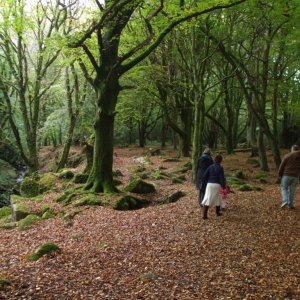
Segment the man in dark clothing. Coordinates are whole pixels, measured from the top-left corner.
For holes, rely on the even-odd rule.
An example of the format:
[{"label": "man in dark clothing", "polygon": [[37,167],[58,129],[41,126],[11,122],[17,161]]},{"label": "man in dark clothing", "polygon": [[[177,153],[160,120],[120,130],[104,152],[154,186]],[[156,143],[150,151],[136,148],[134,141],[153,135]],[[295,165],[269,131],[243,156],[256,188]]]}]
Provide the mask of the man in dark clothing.
[{"label": "man in dark clothing", "polygon": [[207,147],[206,147],[203,152],[202,154],[199,158],[197,163],[196,174],[196,186],[198,190],[199,188],[199,196],[198,200],[201,207],[202,206],[201,203],[203,199],[205,194],[206,184],[203,184],[202,180],[203,178],[203,176],[208,167],[213,164],[213,160],[211,156],[211,152],[209,148]]},{"label": "man in dark clothing", "polygon": [[281,207],[284,208],[287,204],[290,209],[294,208],[293,203],[297,185],[299,180],[300,172],[300,147],[296,145],[293,145],[290,154],[285,155],[279,167],[278,174],[281,186],[282,199],[282,203]]}]

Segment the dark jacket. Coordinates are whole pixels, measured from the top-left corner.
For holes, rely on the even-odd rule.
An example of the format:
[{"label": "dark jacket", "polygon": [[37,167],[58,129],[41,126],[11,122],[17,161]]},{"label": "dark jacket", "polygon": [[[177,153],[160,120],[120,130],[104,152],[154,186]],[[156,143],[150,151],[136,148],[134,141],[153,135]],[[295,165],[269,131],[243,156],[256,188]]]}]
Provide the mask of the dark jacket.
[{"label": "dark jacket", "polygon": [[286,176],[299,177],[300,175],[300,150],[298,150],[285,155],[280,165],[278,173],[279,175],[279,177]]},{"label": "dark jacket", "polygon": [[208,167],[213,164],[213,161],[210,155],[206,153],[205,153],[201,155],[202,156],[198,158],[196,176],[196,185],[199,190],[202,180],[203,176]]},{"label": "dark jacket", "polygon": [[224,174],[224,170],[222,166],[218,163],[214,163],[213,165],[209,166],[203,176],[203,183],[207,184],[208,183],[219,183],[223,189],[224,188],[226,187],[226,182]]}]

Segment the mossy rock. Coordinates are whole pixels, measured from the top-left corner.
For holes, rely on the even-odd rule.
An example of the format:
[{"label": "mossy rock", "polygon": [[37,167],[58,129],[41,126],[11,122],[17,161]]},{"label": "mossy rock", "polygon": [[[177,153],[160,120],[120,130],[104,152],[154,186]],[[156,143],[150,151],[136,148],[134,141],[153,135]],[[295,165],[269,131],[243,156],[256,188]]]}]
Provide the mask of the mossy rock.
[{"label": "mossy rock", "polygon": [[46,255],[54,255],[52,254],[61,252],[61,250],[56,244],[52,243],[45,243],[37,248],[35,252],[28,257],[28,260],[32,261],[36,261],[42,257]]},{"label": "mossy rock", "polygon": [[41,218],[40,217],[36,215],[31,214],[29,215],[23,219],[18,222],[18,227],[20,230],[24,230],[28,228],[33,224],[41,220]]},{"label": "mossy rock", "polygon": [[56,216],[56,215],[55,211],[51,209],[48,205],[44,205],[41,210],[42,215],[42,219],[48,219]]},{"label": "mossy rock", "polygon": [[177,176],[173,178],[172,179],[172,183],[175,184],[180,184],[184,183],[184,182],[186,179],[184,175],[179,175],[181,176]]},{"label": "mossy rock", "polygon": [[61,203],[67,204],[71,203],[72,199],[76,194],[76,190],[74,189],[68,189],[66,190],[65,190],[63,194],[59,196],[56,200],[56,202]]},{"label": "mossy rock", "polygon": [[38,196],[40,187],[38,182],[34,179],[30,177],[25,177],[22,182],[20,190],[21,196],[28,197],[33,197]]},{"label": "mossy rock", "polygon": [[254,179],[261,180],[261,179],[266,180],[269,175],[269,174],[268,172],[260,171],[256,174],[255,173]]},{"label": "mossy rock", "polygon": [[55,217],[57,215],[52,211],[47,211],[42,214],[42,219],[47,219]]},{"label": "mossy rock", "polygon": [[140,179],[136,179],[129,183],[124,189],[125,191],[130,192],[141,194],[151,193],[155,192],[155,188],[153,184],[148,183]]},{"label": "mossy rock", "polygon": [[0,208],[0,219],[5,218],[3,217],[11,216],[12,214],[12,208],[7,206],[5,207]]},{"label": "mossy rock", "polygon": [[12,210],[13,220],[15,221],[19,221],[27,217],[30,213],[29,209],[23,204],[16,203],[18,204],[12,204]]},{"label": "mossy rock", "polygon": [[74,177],[73,182],[77,184],[82,184],[87,182],[89,175],[87,174],[81,173],[83,174],[76,174]]},{"label": "mossy rock", "polygon": [[39,180],[39,186],[40,184],[39,191],[40,193],[44,193],[46,191],[51,190],[54,186],[57,179],[57,176],[55,174],[51,173],[46,173],[42,175],[41,176]]},{"label": "mossy rock", "polygon": [[139,165],[137,166],[131,166],[128,168],[130,172],[135,173],[141,173],[147,170],[146,169],[143,165]]},{"label": "mossy rock", "polygon": [[17,222],[2,222],[2,220],[0,220],[0,228],[5,229],[12,229],[16,228],[17,224]]},{"label": "mossy rock", "polygon": [[4,278],[0,277],[0,289],[5,287],[11,285],[11,282],[8,280]]},{"label": "mossy rock", "polygon": [[183,174],[189,171],[190,170],[189,166],[187,166],[181,165],[183,166],[178,166],[174,168],[170,171],[171,174],[175,174],[175,173],[179,174]]},{"label": "mossy rock", "polygon": [[247,184],[245,184],[241,185],[238,189],[240,191],[253,191],[253,187]]},{"label": "mossy rock", "polygon": [[230,186],[237,187],[243,185],[244,185],[244,181],[236,177],[232,176],[227,176],[226,179],[227,184]]},{"label": "mossy rock", "polygon": [[144,172],[142,173],[137,173],[130,176],[130,182],[132,181],[141,179],[145,179],[149,178],[149,177],[148,173]]},{"label": "mossy rock", "polygon": [[154,169],[153,171],[152,169],[151,177],[155,180],[160,180],[169,178],[169,175],[164,172],[163,172],[159,169]]},{"label": "mossy rock", "polygon": [[178,191],[165,198],[162,202],[162,204],[167,204],[177,202],[181,197],[185,196],[185,193],[181,191]]},{"label": "mossy rock", "polygon": [[102,201],[99,199],[99,195],[92,194],[88,194],[86,195],[82,195],[84,196],[79,199],[76,200],[71,204],[75,207],[87,205],[94,206],[100,206],[102,205]]},{"label": "mossy rock", "polygon": [[126,196],[123,196],[117,200],[116,201],[114,205],[114,209],[119,210],[133,210],[142,208],[148,206],[149,204],[148,200],[140,199],[134,197],[129,195],[124,195]]},{"label": "mossy rock", "polygon": [[59,174],[58,177],[64,179],[72,179],[74,177],[74,173],[71,171],[67,169],[62,170]]}]

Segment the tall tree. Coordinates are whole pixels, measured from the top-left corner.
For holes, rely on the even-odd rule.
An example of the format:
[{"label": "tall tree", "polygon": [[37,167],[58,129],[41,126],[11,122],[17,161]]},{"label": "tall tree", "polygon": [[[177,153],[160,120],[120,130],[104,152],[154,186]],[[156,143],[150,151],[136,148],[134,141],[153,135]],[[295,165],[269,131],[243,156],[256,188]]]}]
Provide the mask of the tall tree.
[{"label": "tall tree", "polygon": [[[96,92],[97,96],[97,109],[96,118],[94,126],[95,130],[94,157],[93,166],[85,189],[91,189],[97,192],[115,192],[116,190],[113,184],[112,172],[113,156],[113,141],[114,121],[116,112],[115,110],[119,94],[122,89],[119,81],[120,77],[130,70],[147,57],[161,42],[168,33],[177,25],[192,18],[223,8],[228,8],[234,5],[244,2],[244,0],[236,1],[229,1],[225,4],[217,5],[218,1],[213,1],[208,4],[203,3],[193,9],[185,10],[176,5],[177,1],[171,2],[168,6],[164,7],[165,1],[161,0],[156,8],[152,2],[137,0],[122,0],[118,1],[106,0],[104,6],[98,1],[96,1],[100,12],[98,20],[94,20],[89,27],[76,42],[70,42],[69,47],[81,47],[89,59],[94,73],[93,78],[90,74],[87,69],[85,73]],[[137,45],[125,52],[120,53],[120,43],[124,30],[130,21],[134,14],[140,12],[143,19],[146,33],[144,40],[139,40]],[[168,20],[165,26],[156,34],[153,23],[160,14],[160,21],[164,18]],[[91,36],[95,36],[97,48],[91,47],[95,44],[89,43]]]}]

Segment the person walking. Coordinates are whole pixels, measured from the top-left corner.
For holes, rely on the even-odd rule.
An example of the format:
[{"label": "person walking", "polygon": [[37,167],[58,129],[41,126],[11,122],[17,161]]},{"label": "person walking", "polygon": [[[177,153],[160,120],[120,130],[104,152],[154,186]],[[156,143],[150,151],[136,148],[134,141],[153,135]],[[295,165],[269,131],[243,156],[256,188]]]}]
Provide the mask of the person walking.
[{"label": "person walking", "polygon": [[208,219],[208,213],[209,207],[216,207],[216,215],[221,217],[221,209],[220,188],[225,189],[226,185],[226,181],[225,179],[223,166],[221,165],[222,159],[223,159],[221,155],[217,155],[215,158],[214,164],[210,165],[203,176],[203,182],[207,184],[204,198],[202,202],[203,208],[203,219]]},{"label": "person walking", "polygon": [[202,183],[203,176],[208,167],[213,164],[213,160],[211,156],[211,153],[210,148],[206,147],[203,151],[202,155],[198,158],[197,166],[196,171],[196,186],[199,191],[198,202],[199,200],[199,205],[202,206],[201,202],[202,202],[204,197],[206,186],[206,185]]},{"label": "person walking", "polygon": [[289,209],[294,209],[294,199],[297,186],[299,180],[300,172],[300,147],[297,145],[293,145],[291,149],[291,153],[285,155],[279,167],[278,174],[281,187],[282,201],[281,208],[284,208],[287,204]]}]

